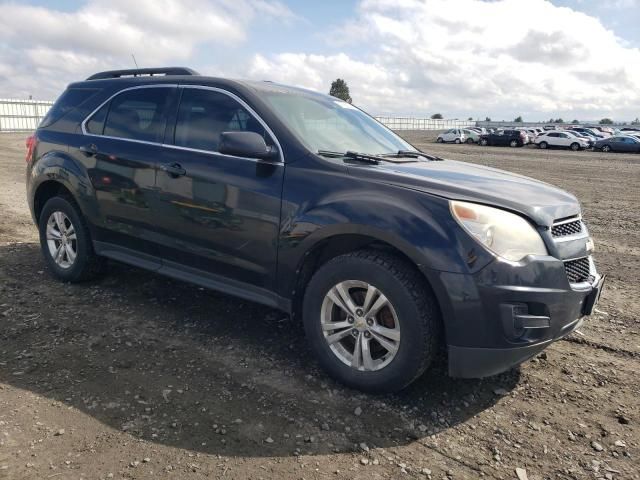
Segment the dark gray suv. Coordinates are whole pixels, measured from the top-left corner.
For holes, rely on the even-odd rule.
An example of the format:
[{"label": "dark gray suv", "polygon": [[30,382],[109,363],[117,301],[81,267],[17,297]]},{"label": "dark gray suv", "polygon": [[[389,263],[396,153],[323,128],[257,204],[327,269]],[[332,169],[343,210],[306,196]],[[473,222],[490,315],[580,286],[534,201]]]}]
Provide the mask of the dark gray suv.
[{"label": "dark gray suv", "polygon": [[303,321],[310,347],[328,373],[351,386],[372,392],[404,388],[428,368],[439,348],[447,351],[450,375],[472,378],[496,374],[527,359],[575,329],[592,311],[604,283],[591,258],[593,246],[575,196],[547,184],[498,170],[439,158],[418,150],[353,105],[326,95],[278,84],[205,77],[183,68],[103,72],[68,86],[28,143],[27,164],[28,201],[40,234],[43,255],[52,274],[65,281],[83,281],[101,272],[105,259],[113,259],[280,309]]}]

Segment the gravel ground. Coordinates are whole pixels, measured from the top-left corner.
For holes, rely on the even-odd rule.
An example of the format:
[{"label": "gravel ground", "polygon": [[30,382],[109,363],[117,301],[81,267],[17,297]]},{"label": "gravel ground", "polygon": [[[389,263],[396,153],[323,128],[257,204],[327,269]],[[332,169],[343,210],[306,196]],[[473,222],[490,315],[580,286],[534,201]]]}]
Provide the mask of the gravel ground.
[{"label": "gravel ground", "polygon": [[494,166],[554,183],[578,195],[596,244],[596,263],[610,278],[597,312],[582,329],[516,370],[485,380],[453,380],[446,377],[442,362],[402,394],[372,397],[342,387],[323,375],[306,350],[302,329],[280,312],[114,263],[103,279],[83,285],[60,284],[46,274],[25,200],[24,177],[24,135],[0,134],[0,479],[210,478],[243,479],[497,478],[502,479],[640,479],[640,283],[640,156],[433,144],[422,132],[403,132],[416,145],[440,156]]}]

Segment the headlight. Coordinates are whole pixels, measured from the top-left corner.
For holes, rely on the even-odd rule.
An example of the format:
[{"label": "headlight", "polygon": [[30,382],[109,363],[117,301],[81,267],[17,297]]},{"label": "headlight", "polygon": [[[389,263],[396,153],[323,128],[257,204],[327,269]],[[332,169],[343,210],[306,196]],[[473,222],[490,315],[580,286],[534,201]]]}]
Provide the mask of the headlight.
[{"label": "headlight", "polygon": [[503,258],[512,261],[518,261],[528,255],[547,255],[547,250],[542,239],[539,234],[530,223],[520,216],[500,209],[472,203],[457,201],[450,201],[451,211],[454,217],[464,229],[486,248]]}]

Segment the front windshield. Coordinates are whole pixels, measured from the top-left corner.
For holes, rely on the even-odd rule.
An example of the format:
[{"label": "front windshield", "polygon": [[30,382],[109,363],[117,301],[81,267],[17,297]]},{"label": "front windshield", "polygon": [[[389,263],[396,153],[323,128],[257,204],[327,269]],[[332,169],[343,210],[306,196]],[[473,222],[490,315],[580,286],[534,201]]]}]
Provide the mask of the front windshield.
[{"label": "front windshield", "polygon": [[350,104],[336,98],[320,95],[290,92],[265,92],[264,98],[290,130],[313,152],[324,151],[342,152],[351,151],[370,154],[382,154],[395,153],[401,150],[416,151],[410,144],[363,112]]}]

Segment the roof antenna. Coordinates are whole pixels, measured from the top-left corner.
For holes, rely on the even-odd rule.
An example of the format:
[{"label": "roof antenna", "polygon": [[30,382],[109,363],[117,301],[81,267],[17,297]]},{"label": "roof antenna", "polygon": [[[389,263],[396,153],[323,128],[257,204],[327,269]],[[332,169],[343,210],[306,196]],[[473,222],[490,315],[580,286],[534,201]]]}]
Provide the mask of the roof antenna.
[{"label": "roof antenna", "polygon": [[131,55],[137,70],[139,70],[139,66],[138,65],[134,54],[132,53]]}]

